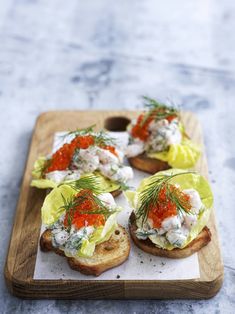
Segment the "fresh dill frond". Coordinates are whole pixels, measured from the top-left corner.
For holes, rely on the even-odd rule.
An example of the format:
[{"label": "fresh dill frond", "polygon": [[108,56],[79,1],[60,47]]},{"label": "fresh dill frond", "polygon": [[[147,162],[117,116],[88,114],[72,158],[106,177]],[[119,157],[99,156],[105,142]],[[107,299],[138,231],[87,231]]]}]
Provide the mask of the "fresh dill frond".
[{"label": "fresh dill frond", "polygon": [[155,99],[145,96],[143,96],[144,102],[144,106],[146,107],[147,111],[144,115],[144,117],[142,121],[141,120],[141,125],[144,125],[148,118],[152,118],[156,121],[157,121],[168,118],[169,117],[174,116],[178,117],[179,115],[179,111],[173,106],[168,106],[155,100]]},{"label": "fresh dill frond", "polygon": [[119,184],[121,190],[124,191],[129,190],[132,188],[125,183],[120,181],[116,182]]},{"label": "fresh dill frond", "polygon": [[60,137],[65,138],[69,136],[73,135],[74,137],[88,135],[86,134],[93,133],[94,131],[94,127],[97,125],[95,124],[93,125],[92,125],[86,128],[83,128],[79,129],[79,128],[73,131],[65,132],[67,133],[63,135]]},{"label": "fresh dill frond", "polygon": [[94,128],[96,125],[95,124],[85,128],[81,129],[77,129],[73,131],[71,131],[61,136],[63,139],[63,140],[67,137],[71,136],[72,134],[75,138],[78,136],[92,135],[94,139],[94,145],[100,146],[115,145],[116,143],[116,139],[110,136],[107,131],[102,130],[98,132],[96,132],[95,133]]},{"label": "fresh dill frond", "polygon": [[97,132],[94,136],[95,145],[99,146],[116,145],[116,139],[110,136],[107,131],[102,130],[99,132]]},{"label": "fresh dill frond", "polygon": [[179,173],[170,175],[166,174],[163,174],[159,176],[146,187],[140,194],[140,206],[136,214],[136,218],[139,219],[141,218],[143,224],[145,223],[148,217],[151,208],[156,207],[160,204],[159,198],[159,194],[163,188],[166,188],[166,193],[167,199],[171,201],[176,205],[177,211],[182,212],[188,212],[189,210],[187,206],[188,205],[180,196],[181,192],[177,189],[173,188],[175,186],[169,181],[173,178],[181,175],[185,175],[195,173],[195,172],[188,171],[188,172]]},{"label": "fresh dill frond", "polygon": [[72,181],[68,181],[59,185],[61,185],[65,184],[68,185],[77,191],[82,190],[89,190],[96,194],[100,194],[102,191],[102,187],[101,189],[100,183],[98,178],[91,174],[83,177],[77,180]]}]

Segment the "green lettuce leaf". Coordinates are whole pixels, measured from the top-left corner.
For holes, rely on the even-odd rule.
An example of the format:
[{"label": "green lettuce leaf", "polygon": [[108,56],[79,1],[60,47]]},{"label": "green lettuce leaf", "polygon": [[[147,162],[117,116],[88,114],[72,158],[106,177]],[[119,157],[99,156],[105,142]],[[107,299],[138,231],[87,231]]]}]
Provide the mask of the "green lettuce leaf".
[{"label": "green lettuce leaf", "polygon": [[[199,214],[197,223],[192,229],[190,233],[186,242],[183,247],[187,246],[192,240],[196,238],[201,231],[206,225],[209,219],[211,211],[211,207],[213,206],[213,195],[209,184],[204,177],[197,173],[193,173],[183,174],[186,171],[179,169],[169,169],[169,170],[158,172],[158,173],[143,180],[141,182],[136,191],[137,192],[127,191],[124,193],[130,205],[135,211],[139,208],[140,204],[140,193],[159,177],[163,174],[167,174],[170,175],[174,174],[181,173],[182,175],[174,177],[170,182],[174,184],[178,184],[182,189],[188,189],[192,188],[198,191],[203,204],[205,208]],[[149,236],[150,240],[158,246],[165,249],[172,250],[174,247],[167,241],[162,241],[162,238],[155,235]],[[137,221],[137,226],[140,227],[141,223]]]},{"label": "green lettuce leaf", "polygon": [[188,139],[184,138],[180,144],[176,144],[170,145],[169,150],[167,151],[152,153],[147,153],[148,157],[157,159],[168,162],[169,165],[173,168],[179,168],[183,169],[192,168],[196,163],[201,153],[199,146],[193,143]]},{"label": "green lettuce leaf", "polygon": [[41,207],[42,222],[47,225],[51,225],[55,223],[63,213],[65,210],[60,207],[64,204],[62,196],[62,194],[65,199],[69,199],[77,193],[73,188],[67,185],[60,185],[62,186],[55,187],[46,197],[43,204],[42,209]]},{"label": "green lettuce leaf", "polygon": [[46,164],[48,160],[46,159],[47,158],[42,156],[38,158],[35,162],[33,168],[32,175],[33,179],[41,179],[43,175],[43,171],[45,168]]},{"label": "green lettuce leaf", "polygon": [[[101,187],[102,191],[108,193],[116,190],[120,188],[120,184],[118,182],[112,181],[109,179],[105,177],[100,173],[96,171],[96,172],[92,173],[95,175],[99,182]],[[85,174],[88,175],[90,174]]]},{"label": "green lettuce leaf", "polygon": [[35,179],[33,180],[32,180],[30,185],[31,187],[35,187],[41,189],[47,189],[51,188],[52,189],[58,186],[59,185],[55,182],[49,179]]}]

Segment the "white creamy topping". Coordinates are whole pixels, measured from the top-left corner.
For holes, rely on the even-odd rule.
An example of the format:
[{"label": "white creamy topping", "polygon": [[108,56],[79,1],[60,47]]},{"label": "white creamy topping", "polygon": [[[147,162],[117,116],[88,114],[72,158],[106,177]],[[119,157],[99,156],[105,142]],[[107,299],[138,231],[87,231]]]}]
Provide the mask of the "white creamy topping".
[{"label": "white creamy topping", "polygon": [[99,168],[100,172],[105,176],[112,180],[116,181],[120,181],[125,182],[132,178],[133,178],[133,171],[131,167],[125,166],[121,167],[115,164],[107,164],[103,165],[100,165]]},{"label": "white creamy topping", "polygon": [[66,230],[58,229],[53,229],[52,232],[52,237],[53,241],[52,241],[54,246],[59,246],[59,247],[64,245],[68,239],[69,238],[69,234]]},{"label": "white creamy topping", "polygon": [[118,156],[118,159],[120,163],[123,163],[124,159],[124,154],[122,150],[121,152],[121,150],[116,148],[116,152]]},{"label": "white creamy topping", "polygon": [[99,164],[99,157],[96,155],[97,151],[94,147],[90,147],[92,148],[85,149],[81,149],[77,150],[73,159],[72,166],[86,173],[90,172],[94,172],[98,168]]},{"label": "white creamy topping", "polygon": [[156,120],[151,121],[151,122],[148,127],[149,131],[154,132],[152,133],[156,133],[157,132],[159,128],[165,127],[169,124],[167,120],[165,119],[161,119],[163,120],[155,121]]},{"label": "white creamy topping", "polygon": [[134,143],[133,144],[129,144],[126,148],[126,149],[125,153],[128,158],[133,157],[134,157],[143,153],[144,151],[144,142],[142,141],[134,141]]},{"label": "white creamy topping", "polygon": [[105,205],[107,207],[112,208],[116,207],[116,204],[114,199],[112,195],[113,194],[107,193],[101,193],[103,194],[99,194],[98,197]]},{"label": "white creamy topping", "polygon": [[162,229],[165,229],[163,230],[168,231],[172,229],[179,229],[181,226],[180,217],[178,217],[178,214],[177,216],[173,216],[165,218],[162,222],[161,225],[162,225]]},{"label": "white creamy topping", "polygon": [[101,149],[97,149],[97,152],[96,152],[99,158],[99,161],[103,164],[111,163],[112,164],[118,164],[119,162],[118,158],[112,153],[110,151],[106,150],[99,148]]},{"label": "white creamy topping", "polygon": [[191,214],[186,214],[183,216],[184,220],[184,225],[190,230],[197,222],[197,215],[192,214],[190,213]]},{"label": "white creamy topping", "polygon": [[200,197],[199,193],[194,189],[186,189],[182,191],[190,197],[190,205],[193,207],[189,211],[195,214],[198,214],[200,210],[203,206],[203,204]]},{"label": "white creamy topping", "polygon": [[170,230],[166,233],[166,237],[169,242],[174,246],[178,247],[182,247],[187,239],[187,238],[189,234],[189,230],[187,228],[183,227],[179,229],[174,229]]},{"label": "white creamy topping", "polygon": [[[152,121],[151,129],[152,128],[151,134],[148,139],[146,143],[146,148],[151,151],[156,152],[162,151],[166,150],[169,146],[169,145],[182,143],[181,142],[182,138],[181,132],[179,128],[178,121],[179,120],[175,119],[170,122],[164,119],[165,120],[157,121],[159,122]],[[156,124],[155,128],[153,128],[154,123]]]},{"label": "white creamy topping", "polygon": [[76,256],[77,252],[82,245],[83,241],[89,239],[90,235],[94,232],[94,227],[90,226],[86,226],[88,227],[84,227],[78,230],[74,229],[71,229],[70,235],[65,244],[65,251],[66,255],[69,255]]},{"label": "white creamy topping", "polygon": [[52,180],[53,181],[57,183],[61,183],[62,181],[75,180],[79,179],[81,175],[79,171],[73,171],[69,170],[61,171],[55,170],[57,171],[53,171],[46,174],[46,179]]}]

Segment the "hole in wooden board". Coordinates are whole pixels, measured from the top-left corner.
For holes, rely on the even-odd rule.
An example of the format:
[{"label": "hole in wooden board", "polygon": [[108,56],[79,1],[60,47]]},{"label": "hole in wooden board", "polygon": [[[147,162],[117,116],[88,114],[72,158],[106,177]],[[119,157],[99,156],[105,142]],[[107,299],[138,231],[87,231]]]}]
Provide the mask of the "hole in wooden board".
[{"label": "hole in wooden board", "polygon": [[120,131],[126,131],[126,129],[128,125],[131,121],[131,120],[125,117],[121,116],[116,116],[118,117],[110,117],[106,119],[105,118],[104,124],[104,128],[108,130],[109,131],[117,132]]}]

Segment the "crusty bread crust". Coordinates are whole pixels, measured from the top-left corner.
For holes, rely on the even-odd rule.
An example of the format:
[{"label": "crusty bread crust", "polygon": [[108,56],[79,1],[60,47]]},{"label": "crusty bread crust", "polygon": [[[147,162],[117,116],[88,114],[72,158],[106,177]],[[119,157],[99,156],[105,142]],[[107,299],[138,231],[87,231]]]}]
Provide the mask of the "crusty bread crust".
[{"label": "crusty bread crust", "polygon": [[119,225],[118,225],[114,232],[108,241],[102,243],[96,246],[95,251],[92,257],[88,258],[79,257],[77,258],[71,257],[67,257],[65,255],[63,251],[52,246],[51,235],[51,230],[46,230],[41,236],[40,240],[40,244],[41,250],[45,252],[54,251],[55,253],[66,257],[67,259],[69,266],[73,269],[87,275],[93,275],[98,276],[105,271],[109,269],[117,266],[121,264],[126,261],[129,255],[130,251],[130,242],[129,237],[125,229]]},{"label": "crusty bread crust", "polygon": [[128,160],[131,166],[137,169],[151,174],[155,174],[155,173],[160,171],[169,169],[170,167],[168,163],[160,160],[148,157],[145,153],[142,154],[134,157],[128,158]]},{"label": "crusty bread crust", "polygon": [[141,249],[147,253],[157,256],[159,256],[178,259],[187,257],[198,251],[203,247],[207,245],[211,240],[211,233],[208,227],[205,226],[198,236],[190,243],[184,248],[183,249],[177,248],[176,248],[172,250],[168,250],[156,247],[154,243],[152,243],[150,239],[145,240],[141,240],[137,238],[135,232],[137,228],[135,220],[135,215],[132,211],[130,218],[129,219],[129,228],[131,237],[134,243]]},{"label": "crusty bread crust", "polygon": [[118,190],[115,190],[111,192],[110,192],[114,198],[118,196],[122,193],[122,190],[120,189],[116,189]]}]

